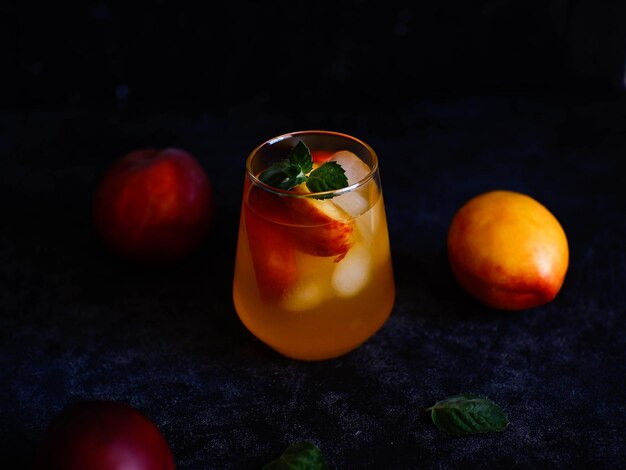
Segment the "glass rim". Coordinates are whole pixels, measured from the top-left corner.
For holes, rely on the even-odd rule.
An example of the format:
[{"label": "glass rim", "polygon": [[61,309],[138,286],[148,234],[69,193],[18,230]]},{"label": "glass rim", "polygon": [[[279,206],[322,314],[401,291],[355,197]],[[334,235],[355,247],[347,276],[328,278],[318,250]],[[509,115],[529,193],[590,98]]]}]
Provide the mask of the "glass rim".
[{"label": "glass rim", "polygon": [[[248,178],[257,186],[269,192],[290,197],[303,198],[316,198],[320,199],[333,197],[356,190],[371,180],[378,169],[378,158],[376,153],[372,147],[362,140],[348,134],[334,131],[313,129],[315,130],[304,130],[286,133],[271,138],[263,142],[255,147],[248,156],[246,160],[246,173]],[[253,174],[251,168],[253,159],[263,147],[272,145],[278,142],[305,134],[312,134],[333,136],[347,139],[357,143],[365,148],[372,158],[372,165],[368,174],[356,182],[348,186],[335,190],[331,190],[306,193],[296,193],[290,190],[285,190],[271,186],[263,182]]]}]

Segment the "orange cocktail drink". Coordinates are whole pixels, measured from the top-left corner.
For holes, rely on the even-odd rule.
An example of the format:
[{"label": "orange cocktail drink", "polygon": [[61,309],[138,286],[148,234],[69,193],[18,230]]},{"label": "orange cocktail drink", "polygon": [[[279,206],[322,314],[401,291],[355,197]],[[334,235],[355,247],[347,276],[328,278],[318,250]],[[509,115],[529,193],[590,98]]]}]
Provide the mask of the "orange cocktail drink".
[{"label": "orange cocktail drink", "polygon": [[[366,143],[347,135],[325,131],[302,131],[274,138],[257,147],[247,159],[233,286],[234,305],[241,321],[259,339],[278,352],[292,358],[304,360],[320,360],[339,356],[356,348],[374,334],[385,323],[393,307],[395,292],[387,224],[376,153]],[[297,166],[303,160],[296,154],[305,155],[308,150],[311,161],[309,177],[304,174],[308,167]],[[324,189],[331,186],[340,172],[346,176],[339,189]],[[293,176],[295,180],[289,190],[277,187]],[[287,155],[298,164],[291,169]],[[303,168],[300,175],[307,183],[297,179],[298,168]]]}]

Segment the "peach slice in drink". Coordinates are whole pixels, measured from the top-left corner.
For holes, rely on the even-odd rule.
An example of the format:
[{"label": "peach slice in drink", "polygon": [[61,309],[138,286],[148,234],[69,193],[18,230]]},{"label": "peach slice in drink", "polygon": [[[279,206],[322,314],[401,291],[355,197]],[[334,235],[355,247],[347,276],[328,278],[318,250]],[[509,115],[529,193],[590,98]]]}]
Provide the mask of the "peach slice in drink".
[{"label": "peach slice in drink", "polygon": [[338,261],[343,258],[352,244],[353,221],[344,222],[340,219],[350,218],[344,212],[329,201],[321,201],[304,198],[294,198],[273,194],[255,186],[249,184],[247,203],[243,206],[251,256],[259,290],[265,300],[274,301],[281,299],[300,282],[296,257],[297,251],[318,257],[326,257],[335,256]]},{"label": "peach slice in drink", "polygon": [[[353,237],[354,223],[349,214],[338,206],[330,199],[317,199],[302,197],[285,198],[286,205],[293,223],[289,230],[297,241],[298,247],[303,252],[314,256],[327,257],[335,257],[335,261],[341,261],[353,244]],[[305,185],[295,188],[296,192],[305,193],[309,192]]]},{"label": "peach slice in drink", "polygon": [[296,261],[294,240],[281,224],[271,221],[276,219],[285,221],[287,216],[286,208],[278,196],[268,193],[254,186],[248,184],[248,200],[244,207],[245,223],[255,275],[261,296],[268,301],[275,301],[281,298],[298,280],[298,274]]},{"label": "peach slice in drink", "polygon": [[330,159],[334,153],[335,152],[324,150],[315,150],[311,152],[312,158],[314,164],[322,164]]},{"label": "peach slice in drink", "polygon": [[[316,256],[328,257],[334,256],[336,261],[341,261],[354,243],[354,236],[355,224],[353,219],[370,209],[367,187],[364,193],[361,189],[354,191],[346,192],[331,199],[291,198],[285,201],[294,225],[290,230],[299,241],[298,246],[303,252]],[[344,150],[332,154],[328,160],[337,162],[345,171],[349,185],[361,181],[370,173],[370,167],[352,152]],[[293,190],[304,194],[310,191],[302,184]]]},{"label": "peach slice in drink", "polygon": [[[296,250],[316,257],[334,257],[335,262],[342,261],[355,242],[355,218],[367,210],[369,202],[366,196],[358,191],[348,192],[331,199],[315,199],[307,197],[289,197],[271,193],[247,183],[248,200],[245,209],[246,224],[253,264],[260,291],[266,299],[276,300],[281,298],[299,282],[299,277],[296,259]],[[368,166],[352,153],[347,151],[339,151],[327,158],[335,161],[345,168],[349,184],[362,180],[370,171]],[[309,191],[303,183],[292,191],[306,195]],[[341,276],[338,283],[344,286],[346,276]],[[348,272],[347,268],[338,272]]]}]

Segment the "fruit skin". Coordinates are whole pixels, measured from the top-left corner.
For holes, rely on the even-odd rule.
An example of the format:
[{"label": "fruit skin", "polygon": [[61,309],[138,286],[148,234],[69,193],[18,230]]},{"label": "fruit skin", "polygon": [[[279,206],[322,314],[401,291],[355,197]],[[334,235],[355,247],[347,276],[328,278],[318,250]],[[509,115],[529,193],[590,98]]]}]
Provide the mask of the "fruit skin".
[{"label": "fruit skin", "polygon": [[102,400],[89,400],[70,404],[51,422],[45,432],[34,459],[33,470],[122,470],[126,469],[141,470],[175,470],[174,458],[166,441],[154,423],[133,407],[119,402]]},{"label": "fruit skin", "polygon": [[300,250],[310,255],[324,257],[334,257],[335,262],[341,261],[345,256],[354,243],[353,236],[354,222],[339,208],[329,201],[315,201],[308,199],[294,199],[288,201],[288,208],[295,225],[290,228],[290,232],[295,236]]},{"label": "fruit skin", "polygon": [[297,282],[298,278],[294,241],[287,230],[281,225],[271,222],[272,218],[278,218],[284,223],[282,218],[286,217],[286,209],[282,201],[277,197],[252,185],[246,180],[244,194],[249,195],[243,205],[243,219],[246,229],[250,252],[253,263],[260,294],[266,301],[275,301],[279,299]]},{"label": "fruit skin", "polygon": [[312,152],[311,150],[312,158],[313,162],[317,164],[322,164],[330,160],[333,155],[335,152],[334,151],[322,150],[313,150]]},{"label": "fruit skin", "polygon": [[[354,222],[348,214],[330,200],[315,200],[310,198],[284,197],[273,194],[256,187],[252,187],[249,192],[248,206],[255,212],[267,220],[282,225],[281,230],[288,232],[299,250],[312,256],[335,257],[335,261],[339,261],[344,258],[353,243]],[[309,192],[304,185],[300,185],[291,191],[305,194]]]},{"label": "fruit skin", "polygon": [[[319,200],[308,198],[285,198],[284,203],[288,210],[291,225],[290,231],[299,242],[299,249],[309,255],[324,257],[335,257],[336,262],[341,261],[354,243],[353,237],[354,227],[354,222],[345,211],[333,203],[331,199]],[[304,184],[293,189],[294,192],[305,194],[310,192]]]},{"label": "fruit skin", "polygon": [[93,207],[93,219],[97,231],[107,246],[120,257],[137,262],[156,263],[177,261],[189,255],[202,241],[206,235],[213,218],[214,206],[212,186],[204,170],[191,154],[176,148],[142,149],[124,155],[110,167],[100,182],[95,195]]},{"label": "fruit skin", "polygon": [[494,190],[476,196],[464,204],[453,217],[448,233],[447,247],[449,260],[452,271],[459,284],[471,295],[485,304],[497,309],[517,311],[536,307],[552,301],[561,289],[568,268],[569,258],[568,242],[563,228],[551,212],[536,200],[527,195],[511,191]]}]

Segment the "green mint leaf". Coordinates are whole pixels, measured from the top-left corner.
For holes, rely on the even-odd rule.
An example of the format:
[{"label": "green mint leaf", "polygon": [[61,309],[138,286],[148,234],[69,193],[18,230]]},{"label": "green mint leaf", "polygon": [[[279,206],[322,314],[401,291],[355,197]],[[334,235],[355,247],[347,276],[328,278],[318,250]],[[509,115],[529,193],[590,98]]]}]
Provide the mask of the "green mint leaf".
[{"label": "green mint leaf", "polygon": [[465,436],[479,433],[498,432],[505,429],[509,422],[503,410],[491,400],[472,394],[459,394],[440,401],[426,410],[431,412],[431,419],[438,429],[453,436]]},{"label": "green mint leaf", "polygon": [[327,468],[324,458],[319,448],[310,442],[301,442],[290,445],[279,458],[263,466],[261,470],[326,470]]},{"label": "green mint leaf", "polygon": [[349,184],[344,170],[337,162],[329,161],[312,171],[308,177],[306,184],[308,188],[311,192],[320,192],[340,189],[345,187]]},{"label": "green mint leaf", "polygon": [[261,173],[259,179],[264,183],[273,187],[288,190],[304,182],[307,178],[300,167],[285,159],[275,163]]},{"label": "green mint leaf", "polygon": [[313,165],[311,153],[306,145],[300,140],[298,144],[291,149],[288,158],[275,163],[260,174],[259,179],[264,183],[273,187],[285,190],[291,189],[307,180],[307,175],[311,170]]},{"label": "green mint leaf", "polygon": [[[310,149],[300,140],[290,151],[287,158],[275,163],[260,174],[259,179],[267,185],[284,190],[288,190],[305,182],[310,192],[319,192],[336,190],[348,186],[348,181],[344,170],[338,162],[331,161],[325,163],[313,171],[313,162]],[[333,196],[323,196],[318,199],[328,198]]]},{"label": "green mint leaf", "polygon": [[299,166],[303,174],[307,174],[312,170],[313,166],[313,162],[311,153],[307,146],[300,140],[297,145],[292,148],[288,158],[291,163]]}]

